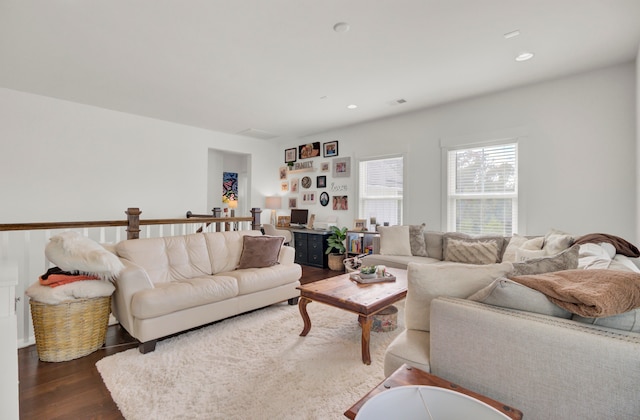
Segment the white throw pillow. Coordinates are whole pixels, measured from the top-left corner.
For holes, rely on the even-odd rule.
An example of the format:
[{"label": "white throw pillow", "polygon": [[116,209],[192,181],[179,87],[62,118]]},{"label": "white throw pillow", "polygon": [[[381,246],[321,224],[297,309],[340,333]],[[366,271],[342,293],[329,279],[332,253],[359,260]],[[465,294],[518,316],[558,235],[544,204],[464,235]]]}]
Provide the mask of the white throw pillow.
[{"label": "white throw pillow", "polygon": [[516,262],[516,253],[517,249],[521,247],[524,243],[529,240],[525,237],[517,234],[513,234],[506,248],[502,258],[502,262]]},{"label": "white throw pillow", "polygon": [[385,255],[411,256],[412,255],[410,243],[410,231],[409,226],[389,226],[387,227],[378,227],[378,231],[380,234],[380,254]]},{"label": "white throw pillow", "polygon": [[430,331],[430,309],[431,301],[437,297],[442,296],[465,298],[492,283],[495,279],[506,276],[512,269],[512,263],[506,263],[483,265],[473,265],[461,263],[431,264],[408,263],[408,283],[405,310],[405,320],[406,328],[426,331]]},{"label": "white throw pillow", "polygon": [[573,236],[565,232],[560,231],[552,229],[545,235],[543,249],[546,251],[547,255],[554,255],[563,251],[571,246],[575,240]]}]

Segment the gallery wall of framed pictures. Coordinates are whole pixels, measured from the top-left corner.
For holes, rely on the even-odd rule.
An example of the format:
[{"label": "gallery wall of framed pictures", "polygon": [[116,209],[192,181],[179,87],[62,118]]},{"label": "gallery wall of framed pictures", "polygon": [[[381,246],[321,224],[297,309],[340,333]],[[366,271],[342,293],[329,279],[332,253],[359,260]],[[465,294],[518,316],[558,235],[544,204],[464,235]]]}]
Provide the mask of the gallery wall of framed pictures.
[{"label": "gallery wall of framed pictures", "polygon": [[325,213],[331,213],[335,211],[349,211],[349,191],[351,187],[351,156],[340,156],[338,139],[325,142],[312,142],[284,149],[284,165],[279,168],[279,177],[281,184],[281,194],[286,197],[283,203],[288,203],[282,208],[296,208],[300,207],[309,208],[312,214],[314,206],[318,211],[324,209]]}]

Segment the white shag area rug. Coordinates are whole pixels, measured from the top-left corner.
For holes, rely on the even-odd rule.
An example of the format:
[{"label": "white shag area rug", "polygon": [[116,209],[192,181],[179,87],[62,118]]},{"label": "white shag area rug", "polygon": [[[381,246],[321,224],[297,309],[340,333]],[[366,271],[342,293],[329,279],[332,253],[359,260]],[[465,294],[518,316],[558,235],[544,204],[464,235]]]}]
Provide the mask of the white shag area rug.
[{"label": "white shag area rug", "polygon": [[385,348],[404,328],[404,301],[394,304],[398,309],[398,328],[390,332],[372,332],[370,346],[372,365],[363,364],[361,358],[361,330],[355,314],[315,302],[306,306],[313,324],[307,337],[299,337],[303,324],[297,305],[279,304],[236,317],[159,342],[154,352],[143,355],[136,348],[101,359],[96,365],[116,404],[126,419],[344,419],[344,412],[384,378],[383,361]]}]

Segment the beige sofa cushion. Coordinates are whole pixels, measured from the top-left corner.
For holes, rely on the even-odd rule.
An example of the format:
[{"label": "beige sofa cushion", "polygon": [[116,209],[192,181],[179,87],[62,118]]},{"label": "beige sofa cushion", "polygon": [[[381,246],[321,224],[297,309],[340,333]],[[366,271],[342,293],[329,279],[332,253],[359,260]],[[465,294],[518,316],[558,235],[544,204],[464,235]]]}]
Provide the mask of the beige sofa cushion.
[{"label": "beige sofa cushion", "polygon": [[210,261],[210,269],[212,274],[216,274],[228,271],[232,271],[238,267],[243,245],[243,239],[244,235],[259,236],[263,235],[260,231],[254,230],[248,230],[244,231],[211,232],[203,234],[207,245]]},{"label": "beige sofa cushion", "polygon": [[460,263],[440,263],[430,264],[408,263],[408,290],[405,311],[405,323],[407,328],[425,331],[429,331],[431,301],[438,296],[444,296],[466,298],[491,283],[496,279],[507,275],[512,269],[512,263],[506,263],[483,265],[472,265]]},{"label": "beige sofa cushion", "polygon": [[190,308],[225,300],[238,295],[238,284],[235,278],[227,276],[208,276],[188,279],[189,280],[160,283],[153,288],[139,291],[132,297],[131,306],[132,315],[136,318],[144,319],[152,318]]},{"label": "beige sofa cushion", "polygon": [[437,231],[425,231],[425,240],[426,246],[427,256],[439,260],[443,260],[443,243],[444,233]]},{"label": "beige sofa cushion", "polygon": [[144,268],[149,276],[150,281],[155,284],[182,280],[209,275],[211,274],[211,266],[205,240],[202,234],[197,233],[183,236],[126,240],[117,244],[116,249],[119,256],[135,263]]}]

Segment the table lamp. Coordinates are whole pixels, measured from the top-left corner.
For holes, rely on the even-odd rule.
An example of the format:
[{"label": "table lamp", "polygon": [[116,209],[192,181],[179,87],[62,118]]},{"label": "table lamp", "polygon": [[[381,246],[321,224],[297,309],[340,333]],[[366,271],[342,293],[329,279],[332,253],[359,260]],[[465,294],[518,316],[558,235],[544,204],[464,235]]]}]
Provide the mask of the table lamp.
[{"label": "table lamp", "polygon": [[282,205],[282,197],[278,196],[269,196],[271,197],[266,197],[265,203],[265,207],[272,210],[270,223],[275,226],[277,225],[276,214],[276,209],[280,209]]},{"label": "table lamp", "polygon": [[230,211],[230,215],[231,217],[235,217],[235,209],[237,208],[238,204],[237,200],[229,200],[228,202],[228,206],[231,210]]}]

